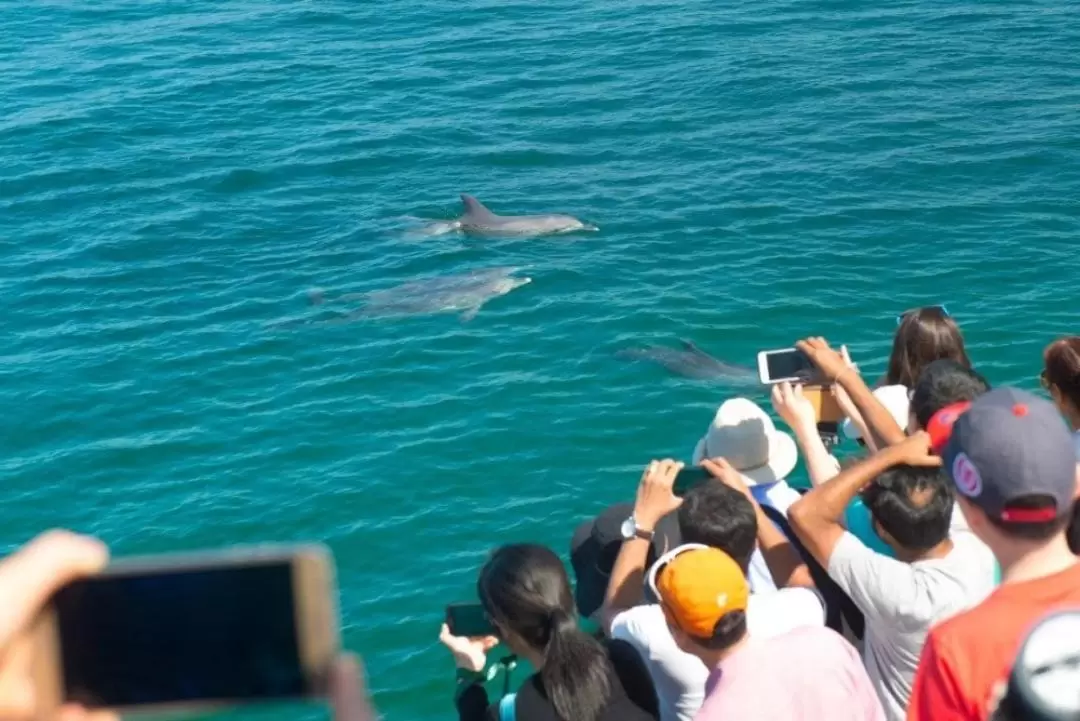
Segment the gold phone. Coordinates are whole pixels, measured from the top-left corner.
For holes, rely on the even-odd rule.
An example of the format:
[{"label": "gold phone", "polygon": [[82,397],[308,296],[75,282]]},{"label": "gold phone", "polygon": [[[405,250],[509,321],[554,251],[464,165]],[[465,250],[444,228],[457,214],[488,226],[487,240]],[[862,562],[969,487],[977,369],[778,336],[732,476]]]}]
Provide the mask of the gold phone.
[{"label": "gold phone", "polygon": [[838,423],[844,419],[844,414],[831,390],[831,386],[809,385],[803,388],[803,395],[810,400],[815,409],[817,423]]},{"label": "gold phone", "polygon": [[73,582],[56,593],[36,623],[34,669],[40,707],[53,708],[62,703],[77,703],[92,709],[111,709],[122,713],[197,712],[264,701],[325,697],[330,668],[341,647],[333,559],[329,550],[320,545],[247,547],[214,552],[139,557],[117,560],[100,574]]}]

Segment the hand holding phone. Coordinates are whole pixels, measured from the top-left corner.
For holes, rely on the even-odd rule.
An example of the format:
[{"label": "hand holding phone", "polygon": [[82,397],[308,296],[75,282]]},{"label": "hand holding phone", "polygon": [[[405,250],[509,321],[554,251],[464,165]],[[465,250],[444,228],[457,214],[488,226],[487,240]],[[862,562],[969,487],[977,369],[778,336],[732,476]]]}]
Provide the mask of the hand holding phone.
[{"label": "hand holding phone", "polygon": [[193,711],[260,701],[325,696],[339,645],[332,558],[322,546],[268,547],[126,559],[110,566],[101,573],[68,583],[57,591],[38,622],[35,641],[38,658],[37,691],[54,704],[74,702],[88,708],[133,712],[174,710]]},{"label": "hand holding phone", "polygon": [[445,621],[450,634],[461,637],[472,637],[499,636],[498,631],[480,603],[455,603],[447,605]]},{"label": "hand holding phone", "polygon": [[816,369],[809,356],[797,348],[788,348],[776,350],[758,352],[758,370],[761,383],[766,384],[774,384],[786,381],[791,382],[803,382],[812,377]]}]

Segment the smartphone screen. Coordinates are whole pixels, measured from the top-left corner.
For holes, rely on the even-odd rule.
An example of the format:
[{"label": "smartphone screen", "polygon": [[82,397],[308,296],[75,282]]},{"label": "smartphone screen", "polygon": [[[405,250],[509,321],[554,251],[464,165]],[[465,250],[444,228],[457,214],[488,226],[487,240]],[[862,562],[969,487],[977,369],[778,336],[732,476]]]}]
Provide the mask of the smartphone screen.
[{"label": "smartphone screen", "polygon": [[303,696],[309,692],[300,657],[294,593],[294,564],[286,558],[268,562],[216,568],[118,572],[75,582],[60,590],[54,599],[58,626],[63,687],[67,700],[93,707],[116,707],[212,700],[235,701]]},{"label": "smartphone screen", "polygon": [[482,605],[478,603],[470,604],[461,603],[448,605],[446,611],[447,624],[452,635],[466,637],[498,636],[497,629],[493,626]]},{"label": "smartphone screen", "polygon": [[709,480],[711,476],[707,470],[698,466],[688,466],[680,470],[676,476],[673,486],[673,494],[680,497],[694,487]]},{"label": "smartphone screen", "polygon": [[784,380],[807,379],[815,372],[815,367],[808,357],[799,350],[793,348],[784,350],[764,352],[764,371],[761,380],[766,383],[776,383]]}]

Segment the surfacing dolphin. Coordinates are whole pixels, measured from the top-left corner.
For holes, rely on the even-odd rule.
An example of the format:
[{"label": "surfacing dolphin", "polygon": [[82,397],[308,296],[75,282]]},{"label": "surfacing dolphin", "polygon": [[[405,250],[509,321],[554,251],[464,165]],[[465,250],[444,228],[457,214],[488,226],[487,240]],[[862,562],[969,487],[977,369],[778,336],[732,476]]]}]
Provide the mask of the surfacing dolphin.
[{"label": "surfacing dolphin", "polygon": [[497,215],[491,211],[472,195],[462,194],[461,199],[464,209],[464,214],[454,221],[439,221],[430,224],[420,231],[423,235],[438,235],[455,231],[478,236],[503,236],[524,237],[568,233],[576,231],[597,231],[597,227],[565,214],[545,214],[510,216]]},{"label": "surfacing dolphin", "polygon": [[309,295],[313,304],[350,302],[356,300],[366,301],[361,307],[332,319],[313,322],[338,323],[364,318],[454,312],[461,312],[461,321],[470,321],[489,300],[506,294],[532,281],[531,277],[515,277],[518,267],[491,267],[454,275],[419,278],[394,287],[363,294],[350,294],[327,300],[320,291],[314,291]]},{"label": "surfacing dolphin", "polygon": [[719,380],[742,384],[756,383],[759,379],[756,370],[743,366],[730,364],[712,357],[689,340],[679,340],[683,347],[679,349],[662,346],[652,346],[621,349],[615,352],[616,357],[633,360],[647,360],[657,363],[671,372],[684,377],[700,380]]}]

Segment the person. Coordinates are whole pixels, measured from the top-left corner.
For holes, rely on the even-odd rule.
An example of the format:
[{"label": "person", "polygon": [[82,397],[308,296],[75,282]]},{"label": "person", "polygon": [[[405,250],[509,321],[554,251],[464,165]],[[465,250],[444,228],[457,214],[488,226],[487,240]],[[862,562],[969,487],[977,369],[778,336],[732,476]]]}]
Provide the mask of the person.
[{"label": "person", "polygon": [[690,547],[665,559],[650,576],[672,636],[680,649],[698,658],[710,671],[707,684],[708,693],[696,717],[697,721],[774,721],[781,718],[787,721],[879,721],[884,718],[882,708],[856,650],[835,631],[818,626],[802,627],[765,639],[754,632],[749,621],[750,594],[748,584],[737,562],[718,548]]},{"label": "person", "polygon": [[957,324],[942,306],[932,306],[909,310],[900,316],[885,376],[882,385],[902,385],[909,389],[913,388],[927,365],[935,360],[948,359],[970,369],[972,365],[966,352],[963,337]]},{"label": "person", "polygon": [[[925,638],[932,624],[980,602],[994,585],[994,559],[989,550],[961,524],[953,525],[953,492],[936,456],[931,455],[929,435],[922,430],[899,444],[890,446],[852,466],[824,484],[811,490],[789,510],[790,524],[796,535],[865,616],[863,656],[870,678],[884,706],[886,718],[895,721],[904,720],[912,684]],[[841,525],[845,509],[860,492],[870,513],[876,533],[893,549],[892,558],[875,552]]]},{"label": "person", "polygon": [[[798,449],[795,442],[789,434],[777,430],[771,418],[760,406],[745,398],[733,398],[724,402],[718,409],[705,435],[699,440],[692,454],[692,463],[699,467],[705,459],[723,458],[742,475],[758,502],[786,514],[787,508],[799,498],[800,494],[785,481],[798,463]],[[776,588],[763,556],[755,551],[749,567],[750,582],[755,591],[771,590]]]},{"label": "person", "polygon": [[663,611],[654,595],[650,603],[642,603],[645,579],[654,577],[653,569],[646,574],[646,560],[655,523],[675,512],[683,545],[670,550],[649,568],[655,569],[686,546],[722,548],[746,574],[754,551],[759,546],[780,589],[753,593],[748,604],[747,621],[756,634],[766,638],[802,625],[824,625],[824,609],[805,564],[782,533],[772,524],[739,473],[723,459],[706,459],[701,463],[716,478],[691,488],[681,500],[673,494],[673,484],[682,464],[669,460],[652,462],[641,476],[633,511],[636,533],[622,543],[612,574],[601,616],[607,635],[631,642],[645,660],[656,686],[663,721],[691,721],[701,707],[709,672],[699,659],[678,649],[665,622]]},{"label": "person", "polygon": [[457,710],[462,721],[501,719],[500,704],[491,704],[483,684],[487,652],[502,640],[514,654],[528,661],[537,672],[525,680],[515,696],[507,696],[517,721],[603,721],[659,719],[657,699],[651,678],[638,652],[626,641],[613,640],[605,644],[581,630],[567,573],[557,554],[542,545],[512,544],[498,548],[480,571],[477,587],[480,602],[499,633],[498,637],[467,638],[452,636],[444,623],[439,638],[450,649],[458,669]]},{"label": "person", "polygon": [[989,546],[1002,569],[1002,584],[977,606],[935,626],[927,637],[913,686],[908,714],[909,721],[985,720],[995,687],[1005,680],[1025,634],[1038,619],[1055,610],[1080,605],[1080,562],[1067,546],[1065,531],[1077,493],[1077,474],[1071,434],[1053,404],[1025,391],[1004,387],[981,394],[955,422],[942,453],[943,464],[957,492],[958,505],[972,532]]},{"label": "person", "polygon": [[[834,386],[834,394],[846,417],[842,427],[845,436],[866,448],[872,453],[880,450],[876,445],[867,425],[857,408],[841,386]],[[878,387],[872,390],[873,395],[886,409],[901,428],[907,428],[910,410],[909,388],[898,384]]]},{"label": "person", "polygon": [[1073,442],[1078,461],[1080,461],[1080,336],[1073,336],[1059,339],[1048,345],[1044,352],[1044,368],[1040,376],[1041,385],[1050,393],[1055,405],[1064,417],[1073,432]]},{"label": "person", "polygon": [[909,431],[926,429],[934,415],[947,406],[962,402],[970,402],[990,390],[990,385],[984,377],[974,370],[954,361],[945,359],[932,362],[926,366],[911,392]]},{"label": "person", "polygon": [[[108,710],[91,710],[67,703],[56,710],[42,707],[43,700],[36,695],[34,679],[35,658],[29,640],[35,621],[55,592],[71,581],[93,575],[106,567],[109,555],[107,547],[97,539],[63,530],[50,530],[39,535],[0,562],[0,595],[5,601],[0,607],[0,717],[6,721],[36,721],[43,718],[55,718],[61,721],[117,721],[119,716]],[[363,680],[363,669],[359,658],[345,653],[337,659],[331,669],[329,694],[336,721],[375,721],[377,716],[369,701]]]},{"label": "person", "polygon": [[[1066,420],[1073,433],[1074,448],[1080,464],[1080,337],[1072,336],[1057,340],[1049,345],[1044,352],[1044,369],[1040,376],[1042,386],[1050,393],[1055,405]],[[1075,553],[1080,554],[1080,502],[1074,506],[1073,515],[1069,525],[1067,536],[1070,548]]]}]

